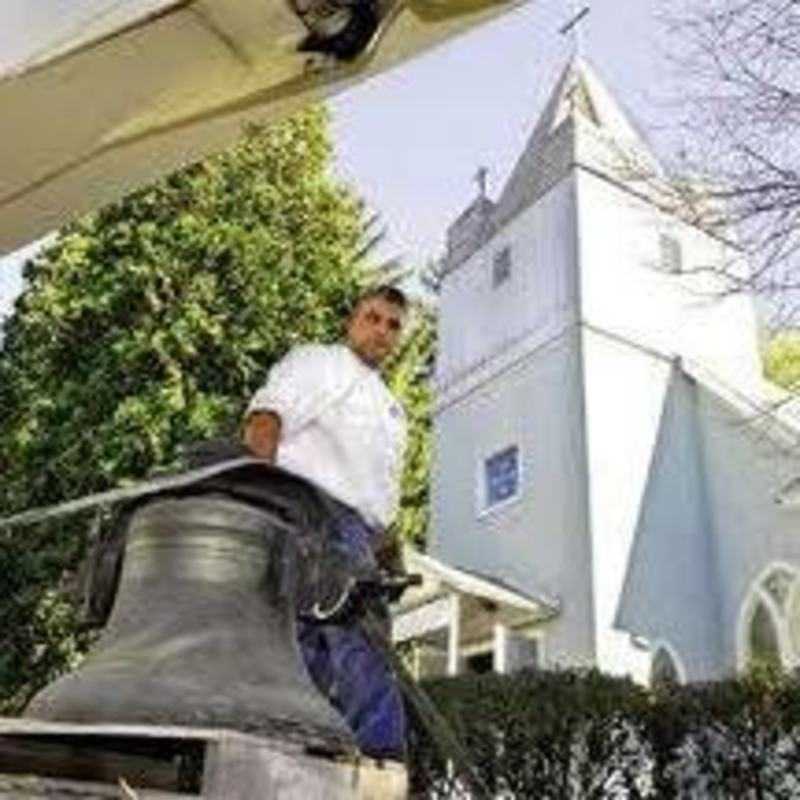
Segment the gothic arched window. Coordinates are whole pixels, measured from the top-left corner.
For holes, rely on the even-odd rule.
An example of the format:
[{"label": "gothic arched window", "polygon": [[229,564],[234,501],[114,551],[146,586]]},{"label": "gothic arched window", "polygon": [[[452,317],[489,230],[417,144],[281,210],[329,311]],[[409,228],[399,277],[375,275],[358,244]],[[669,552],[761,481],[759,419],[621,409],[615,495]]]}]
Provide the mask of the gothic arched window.
[{"label": "gothic arched window", "polygon": [[665,647],[659,647],[656,652],[653,658],[651,670],[651,686],[661,686],[669,684],[676,684],[680,683],[680,678],[677,665],[673,657]]},{"label": "gothic arched window", "polygon": [[749,666],[758,665],[781,666],[781,651],[777,628],[772,615],[764,602],[759,601],[751,618],[748,635]]},{"label": "gothic arched window", "polygon": [[763,573],[761,578],[757,580],[744,607],[740,637],[740,667],[745,668],[762,665],[787,668],[800,665],[800,572],[787,565],[776,565]]}]

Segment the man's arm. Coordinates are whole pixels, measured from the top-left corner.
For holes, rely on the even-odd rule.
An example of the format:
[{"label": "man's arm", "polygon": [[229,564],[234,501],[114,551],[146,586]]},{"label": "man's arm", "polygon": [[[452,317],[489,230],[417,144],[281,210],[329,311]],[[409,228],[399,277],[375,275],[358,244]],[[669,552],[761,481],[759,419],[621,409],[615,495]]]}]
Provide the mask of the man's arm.
[{"label": "man's arm", "polygon": [[270,411],[257,411],[250,414],[245,421],[243,436],[244,443],[254,455],[272,462],[275,461],[281,430],[281,418],[277,413]]}]

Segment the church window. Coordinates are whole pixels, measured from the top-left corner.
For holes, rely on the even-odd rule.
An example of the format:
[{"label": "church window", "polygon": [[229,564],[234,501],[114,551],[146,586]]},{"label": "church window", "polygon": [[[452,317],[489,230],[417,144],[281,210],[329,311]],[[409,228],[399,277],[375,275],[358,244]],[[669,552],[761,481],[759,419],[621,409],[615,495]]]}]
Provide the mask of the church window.
[{"label": "church window", "polygon": [[766,666],[780,668],[797,668],[800,664],[800,574],[795,567],[779,563],[765,571],[756,583],[751,595],[744,605],[739,632],[739,667],[746,670],[753,667]]},{"label": "church window", "polygon": [[752,617],[749,630],[749,640],[750,666],[758,665],[781,666],[780,646],[777,631],[771,613],[763,602],[758,602]]},{"label": "church window", "polygon": [[666,648],[660,647],[657,651],[653,659],[651,671],[651,685],[656,686],[663,686],[672,684],[676,684],[680,682],[677,666],[672,656]]},{"label": "church window", "polygon": [[663,271],[674,274],[678,274],[682,272],[683,268],[683,257],[681,244],[677,237],[671,234],[663,233],[659,236],[660,256],[660,264]]},{"label": "church window", "polygon": [[492,285],[494,289],[511,278],[511,250],[509,246],[505,246],[495,254],[493,258]]},{"label": "church window", "polygon": [[484,465],[485,491],[485,500],[484,507],[489,508],[509,500],[517,495],[519,491],[519,447],[515,445],[506,448],[494,454],[485,460]]},{"label": "church window", "polygon": [[541,660],[540,639],[532,636],[516,635],[509,635],[507,643],[506,656],[506,672],[514,672],[523,669],[541,668]]}]

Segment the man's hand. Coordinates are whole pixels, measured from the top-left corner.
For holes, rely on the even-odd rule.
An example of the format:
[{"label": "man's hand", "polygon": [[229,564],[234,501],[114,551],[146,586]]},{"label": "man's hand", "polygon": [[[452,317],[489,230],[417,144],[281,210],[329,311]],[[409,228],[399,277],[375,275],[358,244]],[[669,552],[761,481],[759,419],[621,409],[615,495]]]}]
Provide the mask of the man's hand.
[{"label": "man's hand", "polygon": [[396,533],[385,531],[383,538],[375,553],[376,561],[380,569],[390,573],[405,573],[405,566],[402,545]]},{"label": "man's hand", "polygon": [[266,412],[254,412],[247,419],[245,423],[243,438],[245,444],[254,455],[274,463],[280,438],[281,426],[281,420],[277,413],[268,411]]}]

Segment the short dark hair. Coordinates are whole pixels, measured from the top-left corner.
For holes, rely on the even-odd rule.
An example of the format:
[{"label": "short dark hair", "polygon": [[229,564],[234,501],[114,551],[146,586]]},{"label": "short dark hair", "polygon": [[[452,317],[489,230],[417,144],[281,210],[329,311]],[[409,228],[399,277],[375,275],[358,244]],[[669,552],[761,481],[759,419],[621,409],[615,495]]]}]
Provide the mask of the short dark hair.
[{"label": "short dark hair", "polygon": [[399,307],[405,311],[408,307],[409,303],[408,299],[404,292],[395,286],[388,284],[382,284],[365,290],[356,300],[351,310],[351,314],[364,301],[377,297],[379,297],[390,303]]}]

